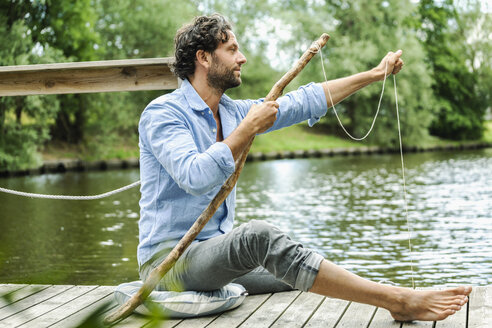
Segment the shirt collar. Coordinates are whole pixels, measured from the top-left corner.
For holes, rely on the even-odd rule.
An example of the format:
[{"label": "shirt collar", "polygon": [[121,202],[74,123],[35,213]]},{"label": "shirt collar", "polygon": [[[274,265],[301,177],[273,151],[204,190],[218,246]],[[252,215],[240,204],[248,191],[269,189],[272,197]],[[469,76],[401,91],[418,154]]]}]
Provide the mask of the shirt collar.
[{"label": "shirt collar", "polygon": [[[203,111],[209,109],[208,105],[206,104],[188,80],[189,79],[185,79],[182,83],[180,88],[182,91],[189,105],[193,110],[198,111]],[[233,103],[232,99],[227,96],[228,95],[223,94],[221,98],[219,103],[225,106],[229,106]]]},{"label": "shirt collar", "polygon": [[185,79],[182,83],[180,88],[182,91],[190,107],[194,110],[198,111],[202,111],[208,109],[209,109],[208,106],[198,94],[194,88],[188,80],[189,79]]}]

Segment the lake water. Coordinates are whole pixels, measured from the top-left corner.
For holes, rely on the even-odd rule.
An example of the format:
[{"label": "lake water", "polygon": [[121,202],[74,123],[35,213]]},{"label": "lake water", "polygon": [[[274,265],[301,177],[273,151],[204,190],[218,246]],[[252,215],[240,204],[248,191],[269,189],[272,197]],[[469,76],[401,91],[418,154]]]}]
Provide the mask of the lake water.
[{"label": "lake water", "polygon": [[[492,149],[471,151],[420,153],[405,155],[408,207],[413,250],[409,252],[409,234],[404,208],[399,155],[378,155],[284,160],[247,163],[239,182],[237,192],[237,224],[253,219],[269,221],[332,261],[358,274],[376,281],[389,280],[402,286],[411,286],[412,263],[416,287],[465,284],[483,285],[492,284]],[[85,284],[113,285],[137,279],[136,248],[138,242],[139,194],[138,187],[106,199],[93,201],[70,201],[30,199],[0,193],[0,283]],[[139,180],[139,170],[70,173],[0,179],[0,186],[28,192],[83,195],[99,194]]]}]

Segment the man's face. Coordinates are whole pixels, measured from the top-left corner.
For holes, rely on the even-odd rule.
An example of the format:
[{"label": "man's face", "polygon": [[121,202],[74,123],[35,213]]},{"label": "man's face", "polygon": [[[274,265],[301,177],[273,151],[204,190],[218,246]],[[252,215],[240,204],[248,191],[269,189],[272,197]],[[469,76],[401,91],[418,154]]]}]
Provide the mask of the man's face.
[{"label": "man's face", "polygon": [[234,34],[230,31],[228,31],[229,40],[225,43],[220,43],[217,49],[212,54],[212,62],[209,70],[207,74],[207,80],[210,86],[222,93],[226,91],[227,89],[239,86],[241,83],[241,66],[246,62],[246,58],[239,50],[239,46]]}]

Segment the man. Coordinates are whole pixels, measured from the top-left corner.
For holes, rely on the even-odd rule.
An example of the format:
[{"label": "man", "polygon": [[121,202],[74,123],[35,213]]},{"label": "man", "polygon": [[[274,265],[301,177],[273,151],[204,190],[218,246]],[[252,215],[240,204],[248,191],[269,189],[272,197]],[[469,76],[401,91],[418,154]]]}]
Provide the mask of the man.
[{"label": "man", "polygon": [[[174,73],[184,81],[180,89],[152,101],[143,112],[139,126],[141,157],[141,211],[138,253],[141,279],[145,280],[152,269],[162,262],[169,251],[187,231],[234,170],[234,160],[238,158],[251,139],[257,134],[308,120],[311,125],[327,112],[328,104],[328,87],[335,104],[372,82],[382,80],[386,74],[397,74],[402,67],[401,51],[388,53],[377,67],[366,72],[320,84],[311,83],[274,101],[233,100],[224,95],[225,90],[241,85],[241,68],[246,62],[229,23],[220,15],[199,17],[178,31],[175,40],[176,45]],[[159,289],[204,291],[217,289],[233,281],[243,284],[250,293],[274,292],[293,288],[386,308],[396,320],[440,320],[452,314],[467,302],[471,287],[461,287],[443,291],[419,291],[378,284],[354,275],[326,260],[322,256],[292,240],[277,228],[267,223],[254,220],[234,229],[235,189],[176,264],[160,282]]]}]

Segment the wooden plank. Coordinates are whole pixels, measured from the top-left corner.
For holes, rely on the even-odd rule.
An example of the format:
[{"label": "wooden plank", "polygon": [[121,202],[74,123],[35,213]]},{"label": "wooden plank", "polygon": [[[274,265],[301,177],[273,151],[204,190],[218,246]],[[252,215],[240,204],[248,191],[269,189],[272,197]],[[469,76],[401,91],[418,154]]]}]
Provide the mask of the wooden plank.
[{"label": "wooden plank", "polygon": [[492,327],[492,286],[475,286],[470,296],[470,300],[468,324],[468,328],[488,328]]},{"label": "wooden plank", "polygon": [[171,71],[168,63],[172,61],[168,58],[147,60],[132,60],[57,64],[0,67],[0,96],[14,96],[50,94],[85,93],[123,91],[154,90],[169,90],[178,88],[178,80]]},{"label": "wooden plank", "polygon": [[321,305],[311,318],[310,318],[305,327],[309,327],[313,328],[322,327],[324,328],[335,327],[347,309],[350,303],[347,301],[326,297]]},{"label": "wooden plank", "polygon": [[392,318],[390,312],[385,309],[381,308],[378,308],[368,328],[400,328],[402,324]]},{"label": "wooden plank", "polygon": [[[256,327],[295,327],[299,326],[314,327],[365,327],[371,328],[386,327],[394,328],[403,327],[439,327],[446,328],[465,327],[466,315],[466,308],[440,322],[416,322],[400,324],[392,319],[388,311],[357,303],[349,303],[345,301],[323,297],[315,294],[295,292],[248,296],[240,307],[217,316],[211,316],[185,320],[169,320],[153,321],[148,317],[133,315],[118,324],[118,327],[194,327]],[[75,286],[19,285],[1,284],[0,292],[13,292],[14,302],[9,306],[0,309],[0,327],[43,327],[55,324],[54,328],[77,325],[90,313],[104,302],[112,300],[114,287],[106,286],[96,288],[92,286]],[[475,287],[470,299],[469,327],[479,328],[492,327],[492,286],[486,287]],[[105,316],[101,314],[99,321]],[[111,307],[117,304],[113,301]]]},{"label": "wooden plank", "polygon": [[304,325],[318,308],[323,301],[325,297],[317,294],[304,292],[297,298],[277,320],[271,327],[281,328],[288,327],[303,327]]},{"label": "wooden plank", "polygon": [[243,302],[239,307],[229,311],[223,313],[210,324],[207,328],[235,327],[237,327],[249,318],[261,306],[270,298],[272,294],[261,294],[255,295],[247,296]]},{"label": "wooden plank", "polygon": [[[236,327],[239,317],[244,317],[244,314],[254,311],[270,294],[265,295],[251,296],[246,298],[243,305],[233,310],[220,314],[182,320],[172,319],[167,320],[153,321],[148,317],[133,315],[127,319],[129,323],[125,324],[125,320],[118,324],[118,327],[142,327],[141,322],[146,321],[148,327],[164,327],[169,328],[173,327],[178,328],[189,328],[216,327]],[[237,313],[231,318],[224,317],[219,320],[220,317],[227,313]],[[250,309],[245,312],[244,309]]]},{"label": "wooden plank", "polygon": [[[120,328],[124,328],[128,327],[130,328],[143,327],[151,322],[155,325],[157,320],[153,320],[151,317],[145,316],[138,314],[132,314],[130,316],[119,322],[118,321],[117,327]],[[161,325],[158,326],[161,327]]]},{"label": "wooden plank", "polygon": [[[82,296],[75,301],[75,307],[70,309],[74,311],[58,319],[55,324],[49,327],[61,328],[77,326],[86,319],[88,315],[92,314],[95,310],[106,304],[109,305],[109,310],[117,306],[113,296],[114,286],[101,286],[96,289]],[[98,324],[102,325],[103,314],[99,318]],[[74,303],[73,301],[69,303]]]},{"label": "wooden plank", "polygon": [[348,308],[339,322],[336,327],[340,328],[347,327],[345,328],[367,327],[371,321],[374,314],[377,308],[373,306],[360,303],[352,302]]},{"label": "wooden plank", "polygon": [[434,321],[413,321],[411,322],[403,322],[402,326],[400,327],[405,328],[409,328],[413,327],[422,328],[430,328],[434,327]]},{"label": "wooden plank", "polygon": [[7,296],[12,293],[21,289],[27,286],[27,284],[4,284],[0,285],[0,297]]},{"label": "wooden plank", "polygon": [[287,292],[281,292],[273,294],[269,299],[265,302],[240,326],[245,328],[250,327],[255,328],[270,327],[278,317],[282,314],[301,292],[299,291],[291,291]]},{"label": "wooden plank", "polygon": [[49,312],[74,299],[96,288],[98,286],[74,286],[53,297],[35,305],[24,310],[4,320],[0,321],[0,326],[4,325],[7,327],[16,327],[26,323],[35,319]]},{"label": "wooden plank", "polygon": [[51,286],[38,292],[32,294],[14,303],[7,307],[0,309],[0,323],[4,322],[4,319],[14,315],[24,310],[42,302],[55,296],[59,294],[68,289],[72,288],[74,286],[66,285],[57,285],[55,286]]},{"label": "wooden plank", "polygon": [[[148,324],[143,327],[146,328],[153,328],[157,327],[162,328],[172,328],[179,324],[179,323],[183,321],[183,319],[160,319],[162,320],[154,321],[152,320],[147,323]],[[133,326],[128,326],[129,328]]]},{"label": "wooden plank", "polygon": [[438,328],[465,328],[466,326],[466,318],[467,306],[464,306],[461,310],[445,319],[441,321],[437,321],[435,327]]},{"label": "wooden plank", "polygon": [[219,316],[219,314],[215,314],[217,315],[212,315],[194,318],[192,318],[184,320],[174,327],[179,328],[200,328],[207,327],[213,320]]},{"label": "wooden plank", "polygon": [[9,302],[3,299],[0,299],[0,310],[4,308],[4,307],[11,306],[12,304],[41,291],[51,286],[49,285],[29,285],[24,287],[9,295]]},{"label": "wooden plank", "polygon": [[110,290],[106,287],[98,287],[93,289],[78,297],[66,302],[62,305],[51,311],[50,311],[28,323],[28,326],[33,327],[46,327],[56,323],[62,320],[83,309],[98,300],[111,294],[112,294],[112,289]]},{"label": "wooden plank", "polygon": [[0,74],[4,73],[19,72],[30,72],[47,71],[51,70],[54,71],[66,69],[83,69],[121,67],[131,66],[166,65],[171,65],[174,61],[174,57],[162,57],[158,58],[128,59],[114,60],[92,61],[57,63],[46,64],[24,65],[0,66]]}]

